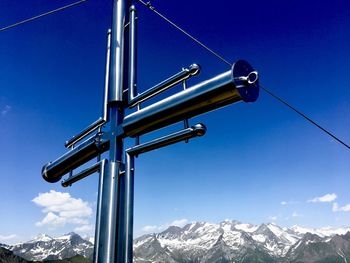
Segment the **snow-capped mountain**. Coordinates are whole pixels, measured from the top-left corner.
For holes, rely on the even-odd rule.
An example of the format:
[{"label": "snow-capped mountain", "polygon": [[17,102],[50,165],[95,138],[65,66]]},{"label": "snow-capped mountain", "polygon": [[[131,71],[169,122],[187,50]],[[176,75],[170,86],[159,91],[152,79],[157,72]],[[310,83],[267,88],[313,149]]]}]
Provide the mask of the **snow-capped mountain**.
[{"label": "snow-capped mountain", "polygon": [[[141,263],[241,263],[269,263],[273,262],[277,263],[327,263],[350,262],[350,228],[322,228],[318,229],[295,226],[288,228],[284,228],[272,223],[258,225],[244,224],[237,221],[226,220],[218,224],[203,222],[196,222],[180,227],[172,226],[160,233],[145,235],[134,240],[134,263]],[[93,251],[93,245],[88,238],[84,239],[74,233],[69,234],[54,238],[47,235],[40,235],[29,241],[21,244],[11,245],[0,244],[0,248],[4,246],[7,257],[19,256],[30,261],[36,260],[40,261],[69,258],[76,255],[81,255],[87,258],[91,258]],[[14,255],[7,252],[11,250]]]},{"label": "snow-capped mountain", "polygon": [[188,224],[182,228],[173,226],[160,233],[145,235],[136,239],[134,243],[134,258],[136,263],[151,262],[185,263],[192,262],[204,263],[225,262],[323,262],[329,263],[334,262],[345,262],[344,260],[350,260],[350,233],[346,234],[350,229],[346,228],[330,229],[332,228],[312,229],[308,229],[295,226],[291,228],[282,228],[273,223],[259,225],[243,224],[238,221],[226,221],[217,224],[198,222]]},{"label": "snow-capped mountain", "polygon": [[21,257],[27,260],[36,260],[40,261],[45,260],[53,260],[67,258],[72,257],[76,255],[81,255],[85,257],[91,257],[93,250],[93,244],[90,242],[82,238],[78,234],[72,233],[68,234],[54,238],[44,234],[42,234],[27,242],[10,246],[4,247],[10,250],[16,255]]}]

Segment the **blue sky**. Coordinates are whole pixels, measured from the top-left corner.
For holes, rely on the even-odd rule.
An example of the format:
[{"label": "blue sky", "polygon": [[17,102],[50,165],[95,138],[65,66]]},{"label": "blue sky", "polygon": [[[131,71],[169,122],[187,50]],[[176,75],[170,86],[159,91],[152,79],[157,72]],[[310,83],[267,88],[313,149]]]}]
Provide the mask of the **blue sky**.
[{"label": "blue sky", "polygon": [[[255,224],[273,221],[282,226],[299,225],[313,227],[350,226],[349,150],[327,136],[262,91],[258,101],[252,104],[238,103],[190,120],[191,125],[202,121],[209,130],[204,137],[192,140],[189,144],[181,143],[143,155],[136,160],[135,205],[135,235],[162,229],[172,223],[180,225],[192,221],[220,222],[225,219],[234,219]],[[111,18],[111,1],[90,0],[83,4],[64,11],[0,33],[0,161],[1,165],[0,204],[0,242],[11,243],[29,239],[39,233],[45,233],[55,236],[75,230],[82,235],[92,235],[93,229],[98,175],[93,175],[69,188],[45,182],[40,175],[42,165],[65,153],[64,142],[100,116],[104,77],[106,34]],[[153,1],[153,6],[232,62],[242,58],[250,62],[259,72],[264,85],[306,113],[345,141],[350,143],[350,92],[348,78],[350,66],[350,9],[347,1],[233,1],[225,0],[216,5],[206,1]],[[171,27],[139,4],[139,43],[138,84],[140,91],[144,90],[194,62],[202,66],[201,75],[191,80],[190,85],[230,69],[226,65]],[[0,3],[0,28],[72,2],[62,1],[32,0],[23,2],[4,0]],[[180,124],[143,137],[142,141],[180,129]]]}]

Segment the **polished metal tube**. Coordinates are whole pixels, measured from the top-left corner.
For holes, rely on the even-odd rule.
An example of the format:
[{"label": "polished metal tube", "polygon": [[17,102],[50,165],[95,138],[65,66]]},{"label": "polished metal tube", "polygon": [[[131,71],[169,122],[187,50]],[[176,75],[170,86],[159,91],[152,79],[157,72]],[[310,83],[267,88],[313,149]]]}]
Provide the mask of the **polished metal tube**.
[{"label": "polished metal tube", "polygon": [[124,136],[137,136],[183,120],[239,101],[252,102],[256,100],[259,94],[259,85],[257,79],[253,83],[249,83],[241,77],[247,76],[254,70],[247,62],[240,60],[233,65],[231,70],[189,88],[126,116],[123,121],[121,135]]},{"label": "polished metal tube", "polygon": [[124,32],[126,9],[127,0],[114,0],[113,3],[112,33],[111,54],[111,69],[110,74],[109,99],[109,103],[119,102],[123,101],[123,89],[124,59]]},{"label": "polished metal tube", "polygon": [[156,85],[149,89],[138,95],[132,99],[131,100],[129,104],[129,108],[136,106],[136,105],[145,101],[176,85],[184,80],[185,80],[200,73],[200,66],[196,64],[192,64],[187,68],[182,69],[181,71],[172,76]]},{"label": "polished metal tube", "polygon": [[203,136],[206,132],[206,128],[205,125],[201,124],[197,124],[189,128],[158,138],[151,141],[140,144],[132,147],[126,150],[127,153],[134,156],[143,153],[156,149],[173,144],[177,142],[186,140],[195,137],[199,136]]},{"label": "polished metal tube", "polygon": [[68,148],[80,141],[93,132],[98,129],[101,125],[105,124],[106,121],[102,118],[101,117],[91,124],[78,134],[72,137],[72,138],[65,142],[65,147]]},{"label": "polished metal tube", "polygon": [[133,263],[133,226],[134,218],[133,220],[134,210],[134,158],[135,157],[126,152],[126,163],[124,179],[125,191],[125,201],[124,206],[125,204],[124,221],[125,219],[124,226],[124,232],[123,263]]},{"label": "polished metal tube", "polygon": [[63,181],[62,181],[61,185],[64,187],[66,187],[70,186],[74,183],[96,172],[100,171],[100,169],[102,161],[100,161],[87,168],[76,174],[70,177]]},{"label": "polished metal tube", "polygon": [[97,205],[96,212],[95,234],[95,238],[94,243],[95,244],[94,249],[93,262],[95,263],[99,263],[98,258],[99,250],[100,232],[101,226],[102,206],[102,195],[104,178],[107,167],[108,161],[105,159],[101,161],[100,168],[99,180],[98,189]]},{"label": "polished metal tube", "polygon": [[103,178],[101,196],[101,206],[99,237],[98,243],[95,242],[95,247],[98,246],[98,250],[96,262],[100,263],[111,263],[122,262],[117,260],[119,254],[116,250],[117,240],[117,221],[118,195],[114,194],[118,192],[119,164],[113,161],[109,161]]},{"label": "polished metal tube", "polygon": [[107,44],[106,55],[105,74],[105,80],[103,104],[103,118],[107,123],[108,119],[108,98],[110,71],[110,67],[111,47],[111,29],[109,29],[107,33]]},{"label": "polished metal tube", "polygon": [[59,158],[58,159],[43,166],[42,171],[42,177],[47,181],[51,183],[57,182],[61,179],[63,175],[76,168],[109,149],[109,141],[102,139],[102,134],[98,134],[92,137],[91,137]]},{"label": "polished metal tube", "polygon": [[129,101],[130,101],[136,96],[137,92],[137,82],[136,84],[137,78],[136,80],[137,72],[137,12],[136,8],[133,4],[129,10],[130,12],[130,16],[129,21],[130,19],[129,28],[129,84],[128,88],[129,94]]},{"label": "polished metal tube", "polygon": [[124,116],[124,105],[128,103],[123,100],[124,75],[128,69],[124,61],[124,34],[126,11],[128,10],[130,1],[124,0],[113,0],[112,36],[111,51],[111,64],[110,79],[108,97],[108,103],[110,127],[110,134],[109,143],[110,145],[108,167],[103,178],[103,186],[101,194],[101,206],[100,231],[98,243],[94,245],[99,247],[96,256],[96,262],[107,263],[121,263],[122,255],[118,249],[118,244],[122,241],[118,231],[118,207],[120,203],[119,198],[119,175],[122,170],[123,148],[123,139],[116,136],[116,130],[122,123]]}]

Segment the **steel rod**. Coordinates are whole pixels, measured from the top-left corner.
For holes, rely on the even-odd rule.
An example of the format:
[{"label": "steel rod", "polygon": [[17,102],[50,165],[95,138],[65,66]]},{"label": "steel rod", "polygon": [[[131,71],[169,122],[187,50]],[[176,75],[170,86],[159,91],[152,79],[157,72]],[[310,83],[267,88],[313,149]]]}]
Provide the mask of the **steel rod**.
[{"label": "steel rod", "polygon": [[165,80],[156,85],[140,94],[130,100],[129,104],[129,108],[135,107],[136,105],[145,101],[159,94],[189,78],[196,75],[200,72],[200,66],[196,64],[192,64],[188,68],[184,68],[179,72]]},{"label": "steel rod", "polygon": [[65,147],[68,148],[80,141],[96,130],[102,125],[105,124],[106,121],[101,117],[91,124],[78,134],[74,136],[65,143]]},{"label": "steel rod", "polygon": [[70,186],[74,183],[75,183],[88,176],[96,172],[100,171],[100,169],[102,161],[99,161],[91,166],[76,174],[71,176],[67,179],[63,181],[62,181],[61,185],[64,187],[66,187]]},{"label": "steel rod", "polygon": [[106,170],[106,166],[108,162],[105,158],[104,160],[101,161],[100,166],[99,180],[98,189],[97,205],[96,212],[95,234],[94,244],[94,249],[93,262],[95,263],[99,263],[98,258],[99,251],[100,237],[101,220],[102,212],[102,195],[104,178]]},{"label": "steel rod", "polygon": [[129,101],[130,101],[136,96],[137,92],[137,38],[137,12],[136,8],[133,4],[129,10],[130,14],[129,23],[129,73],[129,83],[128,87],[129,95]]},{"label": "steel rod", "polygon": [[133,233],[134,211],[134,156],[126,152],[126,157],[125,176],[124,174],[125,180],[125,201],[124,206],[125,204],[124,223],[124,241],[125,239],[123,255],[124,253],[123,263],[133,263]]},{"label": "steel rod", "polygon": [[189,128],[158,138],[151,141],[140,144],[132,147],[126,150],[127,153],[131,155],[138,155],[144,153],[166,146],[173,144],[180,141],[184,141],[184,140],[199,136],[203,136],[206,132],[206,128],[205,125],[201,124],[197,124]]},{"label": "steel rod", "polygon": [[107,44],[106,55],[105,74],[105,82],[104,89],[103,108],[103,118],[106,122],[109,120],[108,115],[109,114],[108,109],[108,99],[110,75],[110,71],[111,43],[111,29],[109,29],[107,33]]}]

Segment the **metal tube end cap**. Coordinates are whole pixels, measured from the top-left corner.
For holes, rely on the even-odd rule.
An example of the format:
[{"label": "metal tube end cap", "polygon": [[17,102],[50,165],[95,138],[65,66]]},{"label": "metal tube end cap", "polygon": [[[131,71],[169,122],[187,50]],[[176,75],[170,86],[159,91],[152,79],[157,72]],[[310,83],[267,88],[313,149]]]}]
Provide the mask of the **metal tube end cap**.
[{"label": "metal tube end cap", "polygon": [[232,75],[233,81],[241,97],[244,102],[252,102],[256,101],[259,96],[259,76],[257,71],[253,69],[253,67],[247,62],[243,60],[237,60],[232,67]]},{"label": "metal tube end cap", "polygon": [[193,129],[193,133],[197,136],[200,136],[198,137],[205,135],[205,134],[207,130],[206,126],[204,124],[200,123],[198,124],[197,124],[191,127]]},{"label": "metal tube end cap", "polygon": [[193,65],[192,63],[189,67],[189,71],[192,77],[193,76],[197,75],[199,74],[201,69],[200,65],[199,65],[195,63]]},{"label": "metal tube end cap", "polygon": [[62,176],[60,177],[51,177],[49,176],[47,167],[51,164],[49,163],[45,165],[44,165],[42,169],[42,176],[44,180],[50,183],[55,183],[61,180]]}]

